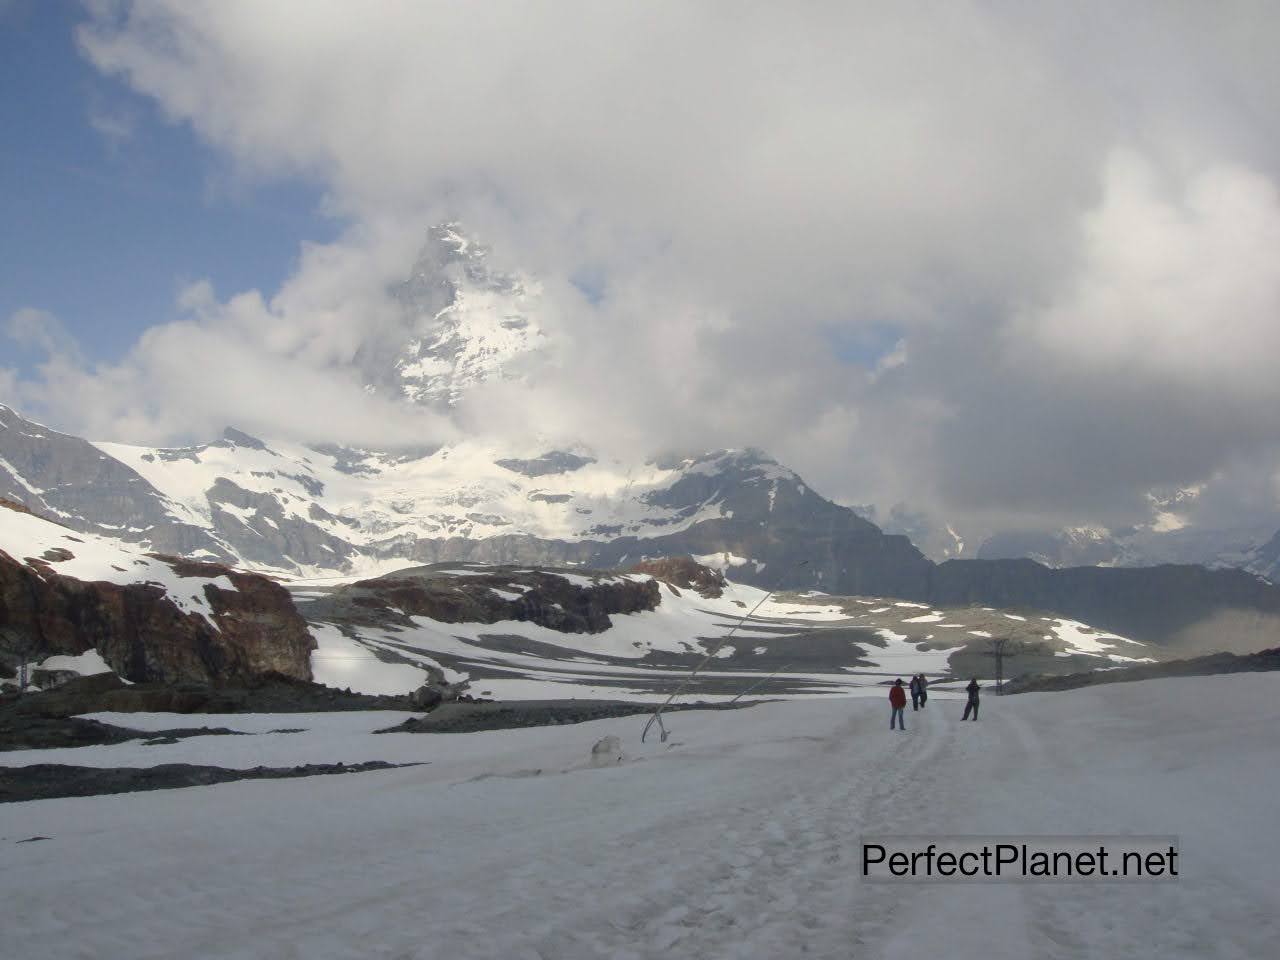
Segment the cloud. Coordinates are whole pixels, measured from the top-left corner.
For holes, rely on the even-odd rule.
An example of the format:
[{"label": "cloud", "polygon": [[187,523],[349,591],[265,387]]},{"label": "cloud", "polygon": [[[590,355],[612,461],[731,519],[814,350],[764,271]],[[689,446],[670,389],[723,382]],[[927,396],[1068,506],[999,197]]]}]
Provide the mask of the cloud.
[{"label": "cloud", "polygon": [[91,93],[88,115],[89,124],[103,139],[109,150],[116,151],[125,143],[134,138],[138,127],[138,116],[133,108],[123,103],[111,102],[101,95]]},{"label": "cloud", "polygon": [[[224,402],[287,428],[385,431],[408,416],[361,400],[342,372],[364,343],[391,334],[384,287],[409,265],[415,236],[444,215],[460,216],[504,256],[546,279],[549,324],[563,348],[536,390],[494,383],[470,398],[456,416],[461,429],[582,438],[638,456],[658,449],[760,444],[802,471],[820,490],[852,502],[915,503],[964,526],[1143,518],[1151,487],[1184,485],[1272,464],[1280,442],[1264,413],[1277,399],[1267,360],[1276,355],[1276,177],[1280,167],[1279,11],[1265,2],[1198,5],[1088,3],[1061,13],[1044,5],[956,4],[928,8],[873,4],[610,5],[591,2],[474,7],[386,1],[373,11],[342,2],[156,1],[98,7],[79,38],[89,60],[193,129],[246,176],[320,179],[331,209],[356,225],[339,244],[305,250],[298,273],[277,293],[188,294],[178,323],[153,330],[119,368],[83,373],[83,392],[110,385],[113,432],[137,425],[155,434],[210,421]],[[193,355],[215,359],[233,387],[179,390]],[[305,398],[336,382],[332,398],[274,404],[261,380],[274,370]],[[832,345],[878,341],[888,345],[865,356]],[[590,298],[570,282],[589,275]]]},{"label": "cloud", "polygon": [[1081,219],[1082,262],[1062,301],[1022,319],[1026,328],[1014,332],[1059,359],[1100,374],[1172,385],[1211,397],[1234,394],[1247,402],[1280,400],[1280,377],[1276,377],[1275,358],[1280,356],[1280,199],[1273,181],[1251,170],[1228,165],[1211,167],[1171,184],[1140,156],[1122,150],[1111,157],[1105,168],[1103,201]]},{"label": "cloud", "polygon": [[46,353],[62,355],[78,361],[80,357],[78,344],[57,317],[46,311],[28,307],[17,310],[9,317],[5,327],[5,334],[20,347],[42,350]]},{"label": "cloud", "polygon": [[387,246],[400,250],[395,236],[367,233],[340,244],[305,248],[295,275],[270,300],[254,289],[220,301],[207,280],[187,286],[177,298],[178,319],[151,327],[119,363],[88,365],[54,318],[40,311],[20,310],[9,323],[10,335],[41,345],[46,352],[38,380],[18,384],[18,400],[52,420],[94,438],[152,442],[205,440],[227,426],[303,441],[332,441],[396,446],[448,440],[456,431],[445,418],[369,395],[352,360],[366,339],[400,324],[399,308],[387,293],[389,279],[378,267]]}]

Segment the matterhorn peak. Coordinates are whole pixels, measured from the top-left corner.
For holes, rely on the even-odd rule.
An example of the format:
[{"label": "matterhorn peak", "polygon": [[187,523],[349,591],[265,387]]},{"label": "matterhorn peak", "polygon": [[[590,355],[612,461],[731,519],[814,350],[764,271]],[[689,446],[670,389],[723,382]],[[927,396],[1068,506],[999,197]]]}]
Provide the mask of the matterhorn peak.
[{"label": "matterhorn peak", "polygon": [[432,226],[406,280],[392,291],[403,312],[403,340],[392,344],[367,371],[369,391],[390,394],[417,405],[452,407],[467,390],[492,379],[514,379],[519,376],[514,362],[542,348],[546,339],[538,319],[541,307],[541,287],[534,279],[519,271],[505,272],[492,266],[489,248],[467,232],[457,221]]}]

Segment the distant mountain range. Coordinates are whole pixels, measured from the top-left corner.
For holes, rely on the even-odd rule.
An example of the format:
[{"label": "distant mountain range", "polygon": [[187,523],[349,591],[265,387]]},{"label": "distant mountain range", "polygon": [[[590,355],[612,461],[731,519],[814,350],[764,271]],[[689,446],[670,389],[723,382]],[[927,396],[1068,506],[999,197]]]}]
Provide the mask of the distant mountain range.
[{"label": "distant mountain range", "polygon": [[[693,555],[744,583],[847,595],[885,596],[943,606],[973,603],[1048,611],[1143,641],[1196,644],[1225,636],[1248,638],[1263,623],[1280,623],[1280,589],[1254,573],[1275,569],[1280,538],[1254,552],[1254,572],[1187,565],[1124,569],[1093,565],[1114,562],[1104,551],[1080,553],[1085,567],[1052,570],[1070,551],[1045,552],[1047,564],[988,556],[993,553],[1025,555],[1035,543],[1009,550],[989,541],[981,559],[932,562],[904,535],[886,533],[873,522],[813,491],[797,474],[758,450],[723,450],[663,462],[625,463],[600,458],[590,447],[509,449],[481,438],[416,449],[383,450],[251,436],[230,427],[213,442],[175,449],[93,442],[50,429],[0,405],[0,494],[77,530],[155,552],[224,563],[288,577],[372,576],[410,565],[453,561],[609,569],[657,556]],[[403,335],[397,342],[371,345],[355,359],[370,390],[445,410],[477,382],[528,375],[530,356],[549,349],[535,280],[490,268],[485,250],[451,224],[435,228],[398,297],[403,309]]]},{"label": "distant mountain range", "polygon": [[1280,583],[1280,518],[1265,516],[1251,526],[1219,527],[1196,524],[1186,516],[1199,491],[1193,488],[1167,497],[1151,496],[1151,517],[1144,523],[1114,529],[1094,524],[1048,529],[1016,529],[983,535],[963,534],[944,520],[900,504],[883,515],[869,504],[853,507],[859,515],[878,524],[885,532],[905,535],[925,554],[939,563],[951,559],[1029,559],[1053,568],[1084,566],[1142,567],[1164,564],[1196,564],[1212,568],[1239,568]]},{"label": "distant mountain range", "polygon": [[1239,568],[1280,583],[1280,531],[1269,535],[1266,529],[1203,529],[1190,526],[1173,528],[1145,525],[1118,531],[1097,527],[1074,527],[1055,531],[1003,533],[989,538],[979,547],[977,557],[985,559],[1024,557],[1055,567],[1090,565],[1123,566],[1144,566],[1162,563],[1194,563],[1216,568]]}]

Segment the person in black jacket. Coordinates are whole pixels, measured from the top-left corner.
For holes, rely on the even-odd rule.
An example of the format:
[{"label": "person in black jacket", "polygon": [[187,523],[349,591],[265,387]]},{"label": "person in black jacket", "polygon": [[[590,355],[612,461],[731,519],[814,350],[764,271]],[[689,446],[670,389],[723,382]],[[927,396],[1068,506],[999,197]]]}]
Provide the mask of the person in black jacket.
[{"label": "person in black jacket", "polygon": [[976,678],[972,678],[966,688],[968,697],[962,720],[966,720],[970,719],[970,713],[972,710],[972,718],[975,722],[978,718],[979,700],[980,702],[979,692],[980,688]]},{"label": "person in black jacket", "polygon": [[920,707],[923,708],[927,702],[927,689],[928,683],[925,676],[922,672],[917,678],[918,682],[917,685],[919,696]]}]

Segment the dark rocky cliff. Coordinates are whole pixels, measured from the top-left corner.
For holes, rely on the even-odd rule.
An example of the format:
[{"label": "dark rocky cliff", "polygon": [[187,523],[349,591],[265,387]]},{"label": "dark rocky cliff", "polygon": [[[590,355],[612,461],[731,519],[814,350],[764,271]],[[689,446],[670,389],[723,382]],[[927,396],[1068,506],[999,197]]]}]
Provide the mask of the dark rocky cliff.
[{"label": "dark rocky cliff", "polygon": [[660,601],[658,583],[588,571],[524,570],[509,568],[481,568],[463,575],[449,575],[439,567],[419,567],[333,589],[327,598],[304,605],[311,620],[344,623],[383,623],[409,616],[421,616],[445,623],[495,623],[503,621],[528,622],[565,633],[599,633],[611,627],[611,614],[627,614],[656,609]]},{"label": "dark rocky cliff", "polygon": [[[269,673],[310,680],[310,653],[316,645],[286,590],[263,576],[235,571],[218,564],[166,560],[180,576],[193,578],[210,605],[214,620],[179,609],[160,586],[145,583],[123,584],[82,581],[56,573],[48,564],[31,561],[23,563],[0,550],[0,650],[11,658],[21,650],[31,660],[59,654],[77,655],[95,648],[116,672],[130,681],[193,682],[215,683],[245,680]],[[209,581],[226,576],[236,589],[226,590]]]}]

